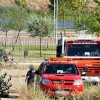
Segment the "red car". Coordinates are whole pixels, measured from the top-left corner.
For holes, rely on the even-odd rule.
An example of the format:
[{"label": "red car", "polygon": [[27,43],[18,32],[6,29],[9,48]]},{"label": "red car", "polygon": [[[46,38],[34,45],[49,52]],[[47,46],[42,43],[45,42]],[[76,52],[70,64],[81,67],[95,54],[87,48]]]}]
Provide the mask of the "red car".
[{"label": "red car", "polygon": [[81,76],[77,67],[73,61],[69,61],[68,59],[64,58],[51,58],[49,59],[48,59],[42,62],[38,70],[38,72],[40,75],[40,86],[42,90],[46,93],[51,96],[82,96],[84,93],[84,86]]}]

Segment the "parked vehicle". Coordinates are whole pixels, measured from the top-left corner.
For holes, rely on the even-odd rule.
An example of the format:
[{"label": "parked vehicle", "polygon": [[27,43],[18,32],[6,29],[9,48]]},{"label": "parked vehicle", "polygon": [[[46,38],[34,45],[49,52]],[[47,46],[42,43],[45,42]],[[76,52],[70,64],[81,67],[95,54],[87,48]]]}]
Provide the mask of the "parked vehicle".
[{"label": "parked vehicle", "polygon": [[[84,82],[99,83],[100,81],[100,38],[95,36],[95,37],[88,35],[83,34],[85,35],[80,34],[82,35],[80,35],[76,37],[74,36],[73,38],[72,35],[71,35],[67,37],[63,37],[63,35],[62,35],[60,40],[58,40],[57,50],[57,54],[56,56],[58,57],[71,58],[73,62],[75,62],[80,72],[81,74],[82,72],[82,80],[83,78]],[[83,74],[82,71],[85,71]]]},{"label": "parked vehicle", "polygon": [[37,71],[37,75],[38,73],[40,78],[39,84],[41,89],[47,94],[51,96],[66,96],[64,97],[69,96],[83,96],[84,92],[84,84],[81,77],[81,74],[78,69],[74,62],[69,59],[65,58],[60,58],[52,57],[42,62],[39,67]]}]

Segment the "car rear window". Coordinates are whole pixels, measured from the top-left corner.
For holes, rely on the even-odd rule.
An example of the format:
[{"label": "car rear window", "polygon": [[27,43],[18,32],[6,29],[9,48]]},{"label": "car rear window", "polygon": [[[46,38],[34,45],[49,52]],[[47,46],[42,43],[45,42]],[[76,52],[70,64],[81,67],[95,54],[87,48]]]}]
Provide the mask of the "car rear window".
[{"label": "car rear window", "polygon": [[75,64],[49,64],[45,66],[44,69],[44,74],[79,74],[77,68]]}]

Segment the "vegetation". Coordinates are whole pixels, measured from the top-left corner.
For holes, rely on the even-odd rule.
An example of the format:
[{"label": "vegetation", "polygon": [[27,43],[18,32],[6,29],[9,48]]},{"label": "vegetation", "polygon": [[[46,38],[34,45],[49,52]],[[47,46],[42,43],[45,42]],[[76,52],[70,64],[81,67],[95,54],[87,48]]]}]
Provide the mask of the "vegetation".
[{"label": "vegetation", "polygon": [[8,76],[10,77],[5,80],[3,80],[7,77],[7,73],[4,73],[4,74],[0,76],[0,97],[4,96],[8,96],[10,87],[13,86],[9,83],[11,79],[11,76]]},{"label": "vegetation", "polygon": [[[85,88],[85,93],[83,97],[83,99],[81,99],[77,97],[78,98],[74,97],[72,97],[74,98],[70,100],[99,100],[100,98],[100,85],[97,86],[93,85],[95,86],[91,85],[86,85]],[[41,90],[39,89],[41,88],[37,88],[34,92],[34,89],[31,94],[31,92],[28,93],[24,86],[20,89],[21,100],[24,100],[22,99],[27,100],[33,99],[31,100],[33,100],[34,97],[34,100],[41,100],[39,99],[44,100],[49,100],[49,96],[45,96]],[[63,100],[62,97],[58,97],[58,99],[56,100]],[[53,100],[55,99],[50,99]],[[65,100],[67,100],[66,98]]]},{"label": "vegetation", "polygon": [[[15,57],[15,56],[21,58],[19,57],[24,57],[24,51],[27,50],[29,54],[28,55],[29,58],[41,58],[39,57],[45,58],[56,55],[56,46],[54,45],[49,45],[48,47],[48,44],[42,45],[41,42],[44,37],[50,37],[54,27],[53,21],[51,17],[49,16],[53,16],[54,4],[54,0],[50,0],[51,4],[50,6],[49,4],[49,10],[48,15],[40,10],[38,10],[38,11],[28,7],[26,1],[24,0],[15,0],[15,2],[17,6],[9,6],[11,7],[5,6],[0,6],[0,29],[6,32],[5,47],[7,52],[11,52],[11,55]],[[76,30],[83,30],[88,29],[92,35],[95,31],[98,34],[100,31],[100,2],[97,0],[93,0],[99,5],[95,7],[90,7],[90,10],[86,8],[86,6],[89,0],[58,0],[58,13],[58,20],[63,21],[64,27],[64,32],[65,30],[65,21],[67,20],[71,20],[75,22],[75,26]],[[40,37],[40,44],[36,45],[24,45],[20,44],[16,45],[18,41],[19,38],[20,40],[20,33],[22,30],[26,30],[27,28],[31,35],[31,37]],[[85,91],[84,100],[95,100],[100,99],[100,86],[85,86]],[[4,79],[6,78],[7,74],[6,73],[0,76],[0,96],[5,95],[8,91],[11,86],[11,84],[9,84],[10,79],[11,81],[11,75],[5,82]],[[23,88],[21,91],[22,96],[22,100],[24,98],[27,100],[31,98],[34,98],[34,100],[47,100],[48,98],[49,97],[45,98],[43,95],[43,94],[40,89],[37,89],[35,93],[33,93],[33,95],[28,94]],[[7,42],[8,32],[10,30],[16,30],[17,32],[17,36],[13,45],[7,45],[8,40]],[[23,96],[26,95],[25,97]],[[27,19],[27,23],[26,21]]]},{"label": "vegetation", "polygon": [[6,48],[6,44],[8,41],[7,42],[8,38],[7,40],[8,36],[8,31],[11,30],[17,30],[18,32],[17,37],[15,41],[16,44],[17,42],[17,40],[20,34],[20,30],[21,32],[24,28],[25,30],[25,20],[28,18],[29,14],[26,9],[23,9],[23,10],[17,7],[12,7],[14,6],[10,7],[1,7],[0,16],[0,23],[1,29],[4,29],[2,30],[6,32],[5,49]]},{"label": "vegetation", "polygon": [[[64,30],[64,34],[66,31],[66,27],[65,23],[67,20],[71,21],[75,21],[74,22],[79,24],[80,19],[79,18],[81,8],[82,10],[86,3],[86,0],[58,0],[58,14],[58,20],[64,21],[63,22]],[[50,2],[49,8],[52,13],[54,12],[54,6],[55,8],[57,11],[56,7],[57,9],[57,2],[56,3],[55,1],[55,5],[54,4],[54,0],[51,0],[50,0],[51,4]],[[77,28],[78,30],[78,27],[74,27]]]},{"label": "vegetation", "polygon": [[26,1],[24,0],[14,0],[17,5],[18,6],[22,7],[26,7],[27,5]]},{"label": "vegetation", "polygon": [[43,37],[50,37],[54,28],[54,23],[53,25],[52,20],[49,16],[41,17],[35,16],[31,16],[31,17],[27,22],[28,32],[30,32],[32,37],[36,37],[36,36],[40,38],[40,58],[42,56],[41,52],[42,50],[41,46],[41,42]]}]

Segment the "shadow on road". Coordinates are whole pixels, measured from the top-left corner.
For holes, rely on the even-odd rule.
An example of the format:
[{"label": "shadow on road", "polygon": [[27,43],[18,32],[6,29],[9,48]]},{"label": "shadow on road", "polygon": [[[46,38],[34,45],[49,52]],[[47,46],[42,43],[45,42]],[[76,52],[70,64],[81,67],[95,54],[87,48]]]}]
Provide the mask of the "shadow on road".
[{"label": "shadow on road", "polygon": [[0,100],[13,100],[17,99],[18,100],[20,97],[17,93],[15,94],[11,94],[8,96],[1,97],[3,98]]}]

